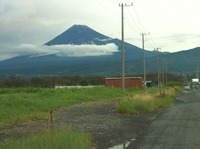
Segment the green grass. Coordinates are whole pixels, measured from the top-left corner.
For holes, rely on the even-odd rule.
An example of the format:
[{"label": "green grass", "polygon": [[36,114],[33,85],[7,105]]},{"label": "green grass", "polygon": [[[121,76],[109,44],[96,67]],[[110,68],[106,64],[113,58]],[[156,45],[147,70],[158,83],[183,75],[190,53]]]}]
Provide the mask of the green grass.
[{"label": "green grass", "polygon": [[158,88],[154,88],[152,89],[146,89],[146,90],[142,92],[138,92],[134,94],[130,97],[125,99],[120,100],[117,104],[115,108],[119,113],[134,114],[139,114],[156,111],[157,110],[164,107],[171,105],[174,101],[174,97],[177,93],[177,88],[168,88],[163,90],[165,91],[162,91],[162,94]]},{"label": "green grass", "polygon": [[[78,89],[76,88],[66,89],[30,88],[0,88],[0,127],[20,123],[27,121],[37,120],[42,119],[47,119],[47,113],[49,109],[54,110],[65,107],[75,104],[86,102],[97,101],[101,100],[106,101],[115,97],[128,97],[126,100],[120,101],[116,108],[119,112],[123,113],[139,113],[151,111],[158,108],[152,108],[157,104],[160,108],[164,102],[172,101],[169,99],[162,99],[160,104],[160,100],[150,101],[140,101],[141,97],[139,96],[150,95],[158,95],[153,97],[156,99],[160,95],[160,90],[156,88],[143,90],[144,89],[129,89],[124,92],[120,89],[116,88],[96,87],[94,88],[85,88]],[[133,100],[130,96],[134,96],[138,94],[137,100]],[[148,105],[152,105],[153,106],[147,109]],[[134,111],[133,109],[144,109],[142,110],[138,110]],[[173,98],[170,94],[169,96]],[[165,95],[166,89],[164,93]]]},{"label": "green grass", "polygon": [[10,125],[23,122],[32,120],[45,119],[47,118],[47,113],[49,109],[55,110],[60,108],[69,106],[75,104],[86,102],[96,101],[103,100],[107,99],[108,100],[115,97],[126,96],[127,92],[125,93],[120,89],[114,88],[96,87],[94,88],[85,88],[79,89],[75,88],[71,89],[52,89],[30,88],[11,88],[3,89],[5,88],[0,89],[0,127],[3,126]]},{"label": "green grass", "polygon": [[91,148],[92,144],[92,139],[91,135],[79,130],[76,130],[64,127],[60,127],[62,128],[56,128],[51,134],[49,138],[47,131],[33,136],[25,137],[15,140],[10,140],[0,146],[0,147],[4,148],[15,149],[81,149],[87,149]]},{"label": "green grass", "polygon": [[[97,102],[101,101],[105,102],[116,97],[123,97],[116,106],[117,111],[121,113],[136,114],[155,111],[159,108],[169,105],[173,102],[174,96],[177,92],[177,89],[172,88],[166,89],[161,93],[159,89],[155,88],[151,89],[129,89],[124,92],[120,89],[116,88],[94,87],[96,88],[86,88],[78,89],[74,88],[70,89],[57,89],[31,88],[0,88],[0,127],[3,127],[7,125],[11,125],[28,121],[43,119],[47,119],[47,114],[49,109],[54,110],[65,107],[75,104],[87,102]],[[82,131],[66,128],[53,129],[54,130],[49,139],[46,132],[41,133],[36,135],[22,138],[15,140],[9,140],[4,143],[0,147],[4,148],[17,149],[36,149],[34,148],[41,149],[72,149],[86,149],[91,148],[92,140],[90,135]]]},{"label": "green grass", "polygon": [[125,100],[121,101],[117,104],[116,108],[119,113],[136,114],[146,113],[148,112],[152,112],[160,108],[166,107],[167,106],[173,103],[173,98],[167,97],[169,98],[164,97],[166,98],[160,99],[159,98],[149,101],[145,101],[140,99],[134,100]]}]

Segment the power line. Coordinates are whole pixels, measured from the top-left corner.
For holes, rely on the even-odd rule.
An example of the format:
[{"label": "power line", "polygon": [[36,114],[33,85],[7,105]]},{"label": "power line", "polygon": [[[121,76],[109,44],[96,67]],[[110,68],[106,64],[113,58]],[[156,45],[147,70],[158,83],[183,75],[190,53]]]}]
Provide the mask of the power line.
[{"label": "power line", "polygon": [[137,33],[141,33],[139,31],[134,28],[134,26],[133,26],[127,16],[126,19],[126,20],[130,27],[130,29]]},{"label": "power line", "polygon": [[[142,23],[140,18],[138,14],[134,5],[133,6],[134,13],[136,17],[135,18],[137,19],[134,19],[134,18],[130,10],[131,9],[126,9],[128,10],[128,14],[129,14],[132,21],[134,25],[134,27],[130,22],[128,18],[127,20],[128,24],[129,24],[131,29],[135,32],[136,32],[136,33],[145,31],[146,33],[146,29]],[[146,42],[146,47],[150,47],[147,49],[155,49],[153,48],[157,46],[156,45],[151,35],[147,38],[149,39],[147,43]]]},{"label": "power line", "polygon": [[108,0],[112,3],[119,4],[119,1],[117,2],[113,0]]},{"label": "power line", "polygon": [[[136,9],[132,2],[131,5],[132,6],[135,8],[131,9],[126,9],[128,13],[125,13],[125,20],[128,24],[129,28],[131,29],[134,34],[137,33],[137,35],[142,32],[145,31],[146,33],[146,30],[143,24],[142,23],[140,18],[136,10]],[[147,49],[151,49],[151,50],[155,48],[153,47],[157,47],[151,35],[146,39],[146,41],[147,39],[146,44]],[[113,13],[111,10],[104,6],[102,2],[98,0],[97,1],[98,5],[99,5],[104,8],[108,13],[109,11],[109,14],[111,14],[116,18],[119,16],[115,14],[117,13]],[[115,4],[119,4],[120,0],[109,0],[109,2]],[[127,4],[130,0],[126,0]],[[123,5],[126,6],[126,3]],[[137,44],[139,44],[138,42]]]},{"label": "power line", "polygon": [[146,40],[147,42],[146,41],[147,45],[146,43],[147,46],[145,46],[149,48],[148,49],[152,50],[156,47],[158,46],[154,43],[152,36],[151,38],[151,35],[149,35]]},{"label": "power line", "polygon": [[137,18],[140,25],[143,29],[143,31],[147,32],[145,31],[147,31],[142,24],[140,19],[138,15],[135,7],[134,6],[133,4],[133,9]]},{"label": "power line", "polygon": [[[129,9],[127,9],[129,14],[131,18],[135,27],[133,27],[134,26],[130,25],[134,30],[137,34],[138,33],[143,32],[140,27],[140,25],[139,27],[135,20]],[[135,28],[136,27],[138,30],[135,29]]]}]

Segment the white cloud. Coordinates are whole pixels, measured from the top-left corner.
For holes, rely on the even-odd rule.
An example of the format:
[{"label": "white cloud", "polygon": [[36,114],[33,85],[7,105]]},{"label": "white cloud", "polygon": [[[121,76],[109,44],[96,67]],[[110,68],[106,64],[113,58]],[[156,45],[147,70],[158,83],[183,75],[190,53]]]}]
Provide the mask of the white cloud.
[{"label": "white cloud", "polygon": [[113,40],[113,38],[102,39],[96,38],[95,39],[95,40],[104,42],[107,41]]},{"label": "white cloud", "polygon": [[111,43],[110,44],[102,45],[67,45],[51,46],[50,49],[52,46],[52,50],[53,50],[57,51],[58,54],[69,56],[81,57],[82,56],[94,56],[107,55],[111,55],[115,52],[118,52],[118,48],[115,44]]},{"label": "white cloud", "polygon": [[[46,51],[43,53],[54,52],[59,52],[68,55],[76,55],[80,54],[71,50],[70,49],[76,49],[76,51],[80,50],[81,54],[89,55],[94,52],[94,54],[92,55],[110,53],[99,49],[111,46],[109,45],[101,47],[101,46],[96,47],[97,51],[90,52],[90,48],[83,44],[83,49],[86,53],[82,53],[81,46],[79,48],[71,46],[66,54],[65,47],[59,47],[60,51],[52,46],[50,49],[46,49],[42,46],[36,46],[24,45],[21,43],[29,43],[33,45],[42,45],[55,37],[75,24],[81,24],[86,25],[103,34],[112,38],[121,38],[121,8],[119,7],[119,3],[129,3],[133,2],[134,7],[124,7],[125,39],[132,39],[126,41],[141,48],[141,38],[140,33],[145,32],[150,32],[151,36],[155,44],[147,43],[152,40],[147,35],[145,38],[145,47],[151,50],[157,47],[160,47],[166,51],[177,51],[192,47],[199,46],[198,37],[196,36],[173,36],[176,34],[200,34],[199,28],[200,22],[198,19],[200,0],[162,0],[164,1],[156,0],[133,0],[135,1],[127,0],[85,0],[84,2],[80,0],[25,0],[1,0],[0,11],[0,59],[4,58],[9,55],[18,55],[22,53],[27,53],[27,48],[31,52],[36,52]],[[18,45],[21,45],[24,51],[19,49]]]},{"label": "white cloud", "polygon": [[20,55],[29,55],[38,56],[42,55],[55,54],[61,56],[71,56],[76,57],[91,56],[110,55],[111,55],[115,52],[118,52],[118,48],[115,44],[111,43],[104,45],[63,45],[45,46],[38,46],[30,44],[22,44],[16,48],[15,49],[14,51]]}]

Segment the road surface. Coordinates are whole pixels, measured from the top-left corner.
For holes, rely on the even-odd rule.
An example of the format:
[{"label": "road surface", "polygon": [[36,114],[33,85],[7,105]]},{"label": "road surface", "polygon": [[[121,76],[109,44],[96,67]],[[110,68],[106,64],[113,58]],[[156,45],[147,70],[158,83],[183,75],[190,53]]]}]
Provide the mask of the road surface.
[{"label": "road surface", "polygon": [[168,108],[153,121],[149,127],[134,141],[126,148],[129,149],[200,149],[200,91],[198,90],[184,90],[176,99],[176,103],[170,107]]}]

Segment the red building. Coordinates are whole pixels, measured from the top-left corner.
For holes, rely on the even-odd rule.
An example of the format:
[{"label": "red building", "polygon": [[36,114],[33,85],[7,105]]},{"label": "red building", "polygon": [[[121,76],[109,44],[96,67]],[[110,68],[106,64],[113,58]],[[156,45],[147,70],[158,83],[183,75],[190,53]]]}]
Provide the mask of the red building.
[{"label": "red building", "polygon": [[[143,79],[140,77],[125,77],[125,88],[142,88],[143,86]],[[105,78],[105,86],[108,86],[106,87],[110,86],[115,87],[122,88],[122,78],[120,77],[117,77],[113,78]]]}]

